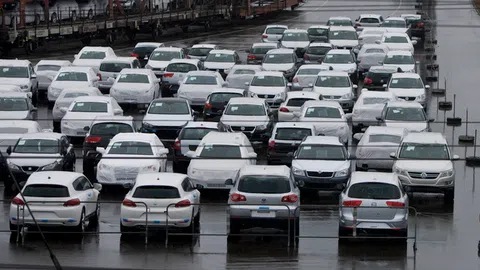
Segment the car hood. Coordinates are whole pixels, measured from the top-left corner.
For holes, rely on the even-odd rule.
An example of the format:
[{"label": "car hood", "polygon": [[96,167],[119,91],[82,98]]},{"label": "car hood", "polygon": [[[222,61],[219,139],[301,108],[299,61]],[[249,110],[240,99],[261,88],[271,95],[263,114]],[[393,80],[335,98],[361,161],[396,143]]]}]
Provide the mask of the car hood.
[{"label": "car hood", "polygon": [[292,167],[296,167],[303,170],[308,171],[323,171],[334,172],[342,170],[350,167],[350,161],[348,160],[301,160],[293,159],[292,162]]},{"label": "car hood", "polygon": [[244,84],[247,82],[251,82],[254,76],[254,75],[245,74],[243,75],[229,75],[226,79],[226,80],[228,83],[228,87],[245,89],[248,87]]},{"label": "car hood", "polygon": [[112,85],[112,88],[118,90],[122,91],[126,91],[135,90],[135,92],[137,92],[143,90],[148,90],[152,87],[151,86],[150,84],[142,83],[119,83],[117,82]]},{"label": "car hood", "polygon": [[275,95],[282,92],[285,92],[286,88],[284,87],[268,87],[254,86],[250,86],[248,90],[250,91],[248,92],[254,92],[252,93],[264,95],[266,94],[271,95]]},{"label": "car hood", "polygon": [[82,128],[86,126],[90,126],[92,122],[95,117],[100,116],[109,116],[109,114],[107,113],[75,113],[67,112],[63,118],[62,119],[62,125],[68,122],[68,126],[72,128]]},{"label": "car hood", "polygon": [[399,68],[404,72],[414,71],[415,69],[415,64],[383,64],[384,67],[388,67]]},{"label": "car hood", "polygon": [[269,120],[268,116],[246,116],[222,115],[220,121],[225,124],[232,126],[255,126],[264,125],[268,124]]},{"label": "car hood", "polygon": [[72,66],[76,66],[91,67],[98,69],[100,66],[103,59],[75,59],[72,64]]},{"label": "car hood", "polygon": [[393,127],[406,128],[408,131],[413,132],[420,132],[426,129],[427,129],[428,125],[426,122],[415,122],[401,121],[397,121],[385,120],[385,125],[388,127]]},{"label": "car hood", "polygon": [[406,28],[390,27],[384,27],[384,30],[385,28],[387,32],[392,33],[407,33],[408,29]]},{"label": "car hood", "polygon": [[1,111],[0,113],[2,120],[24,120],[28,118],[29,112],[27,111]]},{"label": "car hood", "polygon": [[171,61],[161,61],[153,60],[149,60],[147,64],[148,65],[152,67],[153,68],[161,68],[163,69],[167,67],[170,62]]},{"label": "car hood", "polygon": [[[154,157],[155,156],[150,155],[117,155],[113,154],[111,155],[107,154],[102,156],[101,163],[107,165],[107,166],[118,167],[126,167],[133,168],[131,167],[137,168],[146,167],[157,164],[157,161],[150,159]],[[138,162],[139,158],[145,158],[141,161],[143,162]]]},{"label": "car hood", "polygon": [[334,70],[339,71],[349,72],[349,70],[354,69],[356,69],[356,64],[354,63],[339,64],[335,63],[324,63],[323,65],[327,67],[327,69],[330,67],[332,67]]},{"label": "car hood", "polygon": [[29,79],[27,78],[0,78],[0,84],[5,85],[16,85],[18,86],[25,85],[29,84]]},{"label": "car hood", "polygon": [[390,91],[395,95],[398,97],[417,97],[423,94],[425,94],[425,89],[421,88],[416,88],[412,89],[408,88],[389,88],[389,92]]},{"label": "car hood", "polygon": [[294,66],[294,64],[293,63],[277,64],[263,63],[262,66],[265,70],[272,71],[286,71],[293,68]]},{"label": "car hood", "polygon": [[282,41],[281,44],[284,47],[293,49],[300,48],[305,48],[309,46],[310,44],[310,42],[308,41]]},{"label": "car hood", "polygon": [[79,87],[87,87],[91,86],[89,82],[82,82],[64,81],[53,81],[50,85],[51,87],[56,88],[62,89],[66,88]]},{"label": "car hood", "polygon": [[204,67],[207,69],[228,69],[232,68],[235,64],[236,63],[230,62],[206,62],[208,61],[204,62]]},{"label": "car hood", "polygon": [[395,161],[395,166],[407,171],[416,172],[440,172],[453,169],[452,161],[448,160],[404,160],[400,159]]},{"label": "car hood", "polygon": [[47,165],[52,163],[59,159],[61,159],[61,155],[57,153],[53,154],[47,154],[43,153],[39,154],[25,153],[12,153],[9,157],[9,161],[18,166],[39,166],[39,167]]},{"label": "car hood", "polygon": [[358,40],[339,40],[331,39],[329,40],[332,45],[339,47],[354,47],[358,45]]},{"label": "car hood", "polygon": [[322,87],[314,87],[314,92],[319,93],[323,95],[332,96],[342,96],[344,95],[352,92],[352,89],[349,87],[340,87],[336,88]]},{"label": "car hood", "polygon": [[186,114],[178,115],[156,114],[146,114],[143,120],[143,123],[147,123],[156,126],[181,126],[185,125],[188,121],[193,121],[193,117],[190,115]]}]

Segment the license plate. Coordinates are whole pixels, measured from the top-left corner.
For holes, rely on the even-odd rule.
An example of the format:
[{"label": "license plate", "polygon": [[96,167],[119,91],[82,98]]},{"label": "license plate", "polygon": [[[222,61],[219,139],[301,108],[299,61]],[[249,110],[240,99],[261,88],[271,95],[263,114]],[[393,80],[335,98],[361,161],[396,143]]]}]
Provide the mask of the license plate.
[{"label": "license plate", "polygon": [[77,135],[86,135],[86,132],[77,132]]},{"label": "license plate", "polygon": [[376,223],[365,223],[361,224],[364,225],[361,227],[374,229],[376,228],[379,228],[380,226],[380,224]]},{"label": "license plate", "polygon": [[263,218],[275,218],[276,214],[274,211],[264,211],[258,210],[260,211],[252,211],[251,214],[252,217]]},{"label": "license plate", "polygon": [[207,187],[225,187],[225,185],[223,184],[207,184]]}]

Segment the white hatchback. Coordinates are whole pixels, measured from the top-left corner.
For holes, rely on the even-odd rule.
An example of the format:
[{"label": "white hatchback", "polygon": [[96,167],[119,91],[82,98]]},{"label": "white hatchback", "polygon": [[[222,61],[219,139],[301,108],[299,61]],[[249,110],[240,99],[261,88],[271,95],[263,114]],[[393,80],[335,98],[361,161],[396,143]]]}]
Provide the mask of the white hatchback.
[{"label": "white hatchback", "polygon": [[160,85],[159,87],[160,80],[157,79],[153,71],[149,69],[123,69],[110,89],[110,96],[114,97],[119,104],[133,104],[142,105],[146,107],[156,98],[160,96]]}]

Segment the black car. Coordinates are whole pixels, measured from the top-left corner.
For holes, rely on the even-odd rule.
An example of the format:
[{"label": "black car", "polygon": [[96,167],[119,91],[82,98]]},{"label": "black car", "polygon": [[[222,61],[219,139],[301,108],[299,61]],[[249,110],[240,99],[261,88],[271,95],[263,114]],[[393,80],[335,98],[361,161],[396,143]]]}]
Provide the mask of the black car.
[{"label": "black car", "polygon": [[390,69],[391,68],[386,68],[379,66],[373,66],[375,67],[371,67],[369,71],[365,73],[364,83],[363,88],[367,88],[368,90],[385,91],[383,85],[388,83],[393,73],[395,73],[398,71],[394,68]]},{"label": "black car", "polygon": [[279,43],[254,43],[250,49],[246,50],[248,54],[247,59],[247,64],[262,64],[262,62],[267,52],[273,49],[277,49],[281,47],[280,46]]},{"label": "black car", "polygon": [[311,42],[319,42],[328,43],[329,27],[327,26],[312,26],[307,29],[308,35],[309,38]]},{"label": "black car", "polygon": [[422,17],[421,16],[417,16],[413,17],[407,17],[405,18],[407,23],[410,27],[411,38],[412,37],[417,37],[422,39],[423,41],[425,38],[425,23]]},{"label": "black car", "polygon": [[324,43],[312,43],[307,47],[303,60],[304,58],[304,63],[308,64],[311,63],[322,63],[325,56],[328,52],[329,51],[333,48],[332,45]]},{"label": "black car", "polygon": [[161,43],[145,43],[141,42],[136,45],[132,52],[130,56],[135,57],[140,61],[142,68],[147,64],[150,54],[156,49],[160,47],[164,47],[165,46]]},{"label": "black car", "polygon": [[268,165],[291,165],[292,158],[294,153],[298,148],[301,142],[308,136],[314,136],[315,131],[313,127],[307,123],[299,123],[279,122],[273,129],[273,133],[269,139],[268,147],[267,152],[267,159]]},{"label": "black car", "polygon": [[236,97],[247,97],[247,91],[242,89],[235,89],[223,88],[218,90],[213,91],[207,98],[203,111],[203,117],[204,121],[218,121],[222,115],[222,113],[231,98]]},{"label": "black car", "polygon": [[85,127],[84,129],[87,133],[83,145],[83,171],[86,176],[94,176],[94,169],[100,158],[99,153],[95,151],[97,147],[106,148],[113,137],[119,133],[130,133],[135,132],[135,130],[132,117],[128,116],[116,116],[118,117],[96,118],[90,127]]}]

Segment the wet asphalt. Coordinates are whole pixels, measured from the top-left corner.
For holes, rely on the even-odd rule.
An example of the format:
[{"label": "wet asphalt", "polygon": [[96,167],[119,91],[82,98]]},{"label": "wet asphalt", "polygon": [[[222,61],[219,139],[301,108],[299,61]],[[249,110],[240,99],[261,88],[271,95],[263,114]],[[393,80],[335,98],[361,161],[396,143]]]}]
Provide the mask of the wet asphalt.
[{"label": "wet asphalt", "polygon": [[[180,237],[169,237],[169,246],[165,247],[165,235],[150,236],[146,247],[144,236],[139,234],[136,241],[121,239],[119,232],[119,206],[125,192],[121,189],[108,189],[102,196],[102,200],[117,201],[116,203],[102,205],[100,235],[93,232],[79,240],[67,233],[47,235],[47,240],[62,266],[141,269],[368,269],[480,269],[480,262],[477,252],[477,244],[480,239],[479,220],[479,193],[476,186],[476,174],[474,168],[466,167],[463,158],[473,155],[474,147],[459,145],[458,136],[465,134],[465,123],[455,128],[446,125],[446,117],[453,117],[453,111],[445,112],[438,109],[437,103],[445,98],[429,97],[428,116],[435,118],[432,128],[434,132],[441,132],[446,135],[454,153],[460,155],[461,160],[455,162],[456,176],[455,201],[453,206],[444,204],[442,195],[415,194],[409,204],[418,211],[417,216],[410,216],[409,236],[414,239],[416,226],[417,249],[414,253],[412,238],[405,244],[394,244],[390,241],[364,241],[341,244],[336,240],[338,221],[337,194],[321,193],[315,197],[303,198],[302,203],[318,205],[302,212],[300,227],[300,242],[296,249],[287,247],[286,238],[257,238],[247,237],[235,244],[228,242],[226,236],[201,236],[195,239]],[[456,94],[456,116],[465,119],[465,108],[470,112],[469,135],[473,135],[475,128],[480,128],[477,79],[480,69],[476,60],[480,38],[480,17],[472,8],[470,0],[424,2],[424,11],[436,24],[431,33],[432,39],[438,41],[435,51],[439,63],[438,82],[429,83],[434,88],[443,88],[446,77],[447,100],[452,101]],[[305,28],[310,25],[324,23],[331,16],[347,16],[354,19],[361,13],[378,13],[386,17],[415,12],[415,1],[398,0],[372,1],[310,0],[296,12],[278,24],[287,24],[291,28]],[[0,236],[0,266],[9,269],[22,269],[29,265],[34,269],[53,265],[38,234],[29,232],[24,243],[15,244],[9,233],[3,232]],[[167,46],[186,46],[200,42],[215,43],[230,49],[238,50],[244,62],[246,57],[244,50],[259,39],[264,26],[248,26],[240,30],[236,29],[201,37],[193,37],[179,41],[166,42]],[[227,193],[215,193],[204,196],[203,201],[220,205],[202,206],[201,234],[225,234],[227,230],[225,202]],[[70,53],[52,53],[27,57],[34,62],[40,59],[71,59],[75,52]],[[51,113],[43,105],[39,110],[39,122],[46,128],[51,128]],[[426,68],[425,52],[421,45],[416,47],[416,58],[421,61],[420,72],[423,77],[429,74]],[[0,222],[0,230],[8,230],[9,202],[2,204],[4,214]],[[115,51],[120,55],[129,55],[131,48],[126,46]],[[136,119],[141,119],[141,115],[133,113]],[[81,172],[81,161],[76,168]],[[82,156],[79,149],[76,156]]]}]

